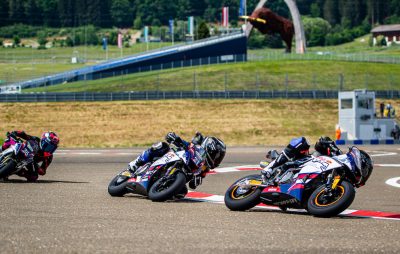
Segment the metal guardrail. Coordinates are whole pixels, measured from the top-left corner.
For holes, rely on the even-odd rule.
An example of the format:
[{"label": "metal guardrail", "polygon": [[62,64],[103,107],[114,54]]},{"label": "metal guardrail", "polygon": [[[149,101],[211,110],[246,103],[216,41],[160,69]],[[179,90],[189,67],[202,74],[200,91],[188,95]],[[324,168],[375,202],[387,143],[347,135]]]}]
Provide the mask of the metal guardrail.
[{"label": "metal guardrail", "polygon": [[[314,90],[292,91],[286,91],[280,90],[278,91],[167,91],[122,92],[114,93],[90,93],[86,92],[74,93],[39,93],[5,94],[0,94],[0,102],[4,102],[8,103],[15,102],[73,102],[78,101],[82,102],[101,101],[118,101],[141,100],[154,100],[177,99],[276,99],[280,98],[295,99],[338,99],[338,91],[330,90]],[[391,91],[375,91],[376,95],[376,98],[395,99],[400,98],[400,90],[393,90]]]}]

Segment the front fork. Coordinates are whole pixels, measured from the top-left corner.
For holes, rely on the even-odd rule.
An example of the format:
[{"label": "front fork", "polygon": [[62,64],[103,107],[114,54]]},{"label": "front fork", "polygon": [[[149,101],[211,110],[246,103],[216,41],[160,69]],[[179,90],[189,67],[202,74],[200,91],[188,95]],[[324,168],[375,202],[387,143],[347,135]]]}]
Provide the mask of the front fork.
[{"label": "front fork", "polygon": [[335,170],[334,170],[328,175],[327,180],[325,184],[325,190],[324,190],[327,195],[332,196],[332,191],[336,189],[341,179],[342,178],[338,175],[337,175]]}]

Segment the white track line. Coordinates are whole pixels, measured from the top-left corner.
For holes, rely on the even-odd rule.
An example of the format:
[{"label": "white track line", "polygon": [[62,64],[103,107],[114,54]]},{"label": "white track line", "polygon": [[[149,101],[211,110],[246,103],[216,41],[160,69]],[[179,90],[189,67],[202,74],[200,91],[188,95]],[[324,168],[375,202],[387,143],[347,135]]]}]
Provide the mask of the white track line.
[{"label": "white track line", "polygon": [[391,186],[395,187],[400,188],[400,177],[395,177],[397,178],[392,178],[387,180],[385,183]]}]

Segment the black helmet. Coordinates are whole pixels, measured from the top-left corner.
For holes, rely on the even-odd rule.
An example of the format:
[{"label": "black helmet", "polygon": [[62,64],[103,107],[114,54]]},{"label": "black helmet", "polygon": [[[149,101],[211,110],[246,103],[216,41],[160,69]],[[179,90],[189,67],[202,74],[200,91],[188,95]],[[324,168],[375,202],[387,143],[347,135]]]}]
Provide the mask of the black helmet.
[{"label": "black helmet", "polygon": [[330,150],[332,146],[334,143],[335,142],[328,137],[320,137],[318,141],[315,143],[314,148],[314,149],[322,155],[330,155],[331,151]]},{"label": "black helmet", "polygon": [[305,137],[301,137],[297,138],[293,138],[290,142],[288,146],[284,149],[284,154],[285,152],[286,156],[292,159],[298,159],[303,157],[309,154],[309,150],[310,146],[309,143]]},{"label": "black helmet", "polygon": [[373,169],[373,163],[371,158],[370,157],[365,151],[361,150],[360,149],[361,161],[361,167],[360,172],[361,176],[361,180],[360,184],[363,185],[364,185],[372,173]]},{"label": "black helmet", "polygon": [[218,167],[219,165],[222,161],[226,153],[226,146],[223,141],[215,137],[208,137],[206,138],[205,138],[201,146],[205,149],[206,155],[206,162],[207,166],[211,169]]}]

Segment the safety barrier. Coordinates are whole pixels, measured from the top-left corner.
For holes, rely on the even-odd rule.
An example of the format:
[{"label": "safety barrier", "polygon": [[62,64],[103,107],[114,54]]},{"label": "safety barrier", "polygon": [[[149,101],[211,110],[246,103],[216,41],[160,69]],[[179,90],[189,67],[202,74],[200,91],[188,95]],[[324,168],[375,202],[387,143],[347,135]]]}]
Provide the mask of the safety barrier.
[{"label": "safety barrier", "polygon": [[[277,91],[247,91],[153,91],[131,92],[100,93],[96,92],[62,93],[32,93],[10,94],[0,94],[0,102],[61,102],[84,101],[88,102],[93,101],[117,101],[140,100],[152,100],[175,99],[276,99],[280,98],[295,99],[338,99],[338,91],[330,90],[312,90],[290,91],[285,91],[281,90]],[[392,98],[400,98],[400,91],[396,90],[397,91],[375,91],[377,98],[383,98],[387,99]]]}]

